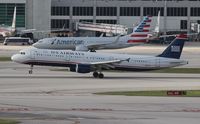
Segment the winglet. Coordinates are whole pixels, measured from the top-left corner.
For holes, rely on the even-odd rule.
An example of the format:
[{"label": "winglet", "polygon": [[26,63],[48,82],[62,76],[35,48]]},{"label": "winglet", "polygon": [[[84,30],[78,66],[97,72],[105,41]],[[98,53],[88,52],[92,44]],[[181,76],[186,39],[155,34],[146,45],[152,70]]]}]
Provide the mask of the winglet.
[{"label": "winglet", "polygon": [[131,61],[130,60],[130,58],[126,59],[127,62]]}]

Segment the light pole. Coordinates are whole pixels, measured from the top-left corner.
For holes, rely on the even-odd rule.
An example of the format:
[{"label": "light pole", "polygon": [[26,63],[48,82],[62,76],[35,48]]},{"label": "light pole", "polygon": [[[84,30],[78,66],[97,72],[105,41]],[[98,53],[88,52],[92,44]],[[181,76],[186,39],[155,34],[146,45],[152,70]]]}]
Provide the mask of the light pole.
[{"label": "light pole", "polygon": [[164,3],[164,35],[166,35],[167,29],[166,30],[167,24],[167,0],[165,0]]}]

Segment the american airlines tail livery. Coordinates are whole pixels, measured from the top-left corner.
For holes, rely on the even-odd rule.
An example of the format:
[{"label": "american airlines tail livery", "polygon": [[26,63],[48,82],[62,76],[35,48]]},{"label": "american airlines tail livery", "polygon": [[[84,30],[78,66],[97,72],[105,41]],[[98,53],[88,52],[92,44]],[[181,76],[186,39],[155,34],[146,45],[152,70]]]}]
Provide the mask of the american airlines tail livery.
[{"label": "american airlines tail livery", "polygon": [[133,55],[123,54],[102,53],[90,52],[77,51],[65,50],[40,49],[39,49],[32,47],[28,49],[22,50],[17,54],[14,55],[10,58],[15,62],[25,64],[32,66],[28,73],[32,73],[33,65],[50,66],[54,66],[69,67],[71,72],[84,73],[88,73],[93,72],[93,76],[96,78],[103,78],[104,76],[102,72],[102,70],[108,69],[115,70],[142,71],[161,69],[165,68],[174,67],[182,65],[188,64],[188,62],[184,60],[180,60],[180,58],[184,44],[185,41],[187,40],[186,35],[180,35],[175,38],[167,48],[160,54],[156,56]]},{"label": "american airlines tail livery", "polygon": [[143,19],[137,27],[135,27],[132,33],[128,35],[123,36],[109,37],[59,37],[47,38],[39,40],[37,43],[33,44],[34,47],[42,49],[69,49],[79,51],[94,51],[100,49],[116,49],[129,47],[141,44],[146,42],[148,37],[148,32],[149,34],[150,30],[151,17],[147,16],[143,18]]}]

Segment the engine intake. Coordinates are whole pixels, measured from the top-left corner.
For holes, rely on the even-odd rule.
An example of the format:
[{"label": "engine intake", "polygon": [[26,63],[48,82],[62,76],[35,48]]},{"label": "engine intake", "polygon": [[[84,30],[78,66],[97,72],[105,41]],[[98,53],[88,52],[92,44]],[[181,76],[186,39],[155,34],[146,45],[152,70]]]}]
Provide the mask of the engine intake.
[{"label": "engine intake", "polygon": [[90,65],[86,64],[75,64],[77,65],[72,65],[70,68],[71,73],[72,72],[83,73],[90,73],[91,71],[91,69]]}]

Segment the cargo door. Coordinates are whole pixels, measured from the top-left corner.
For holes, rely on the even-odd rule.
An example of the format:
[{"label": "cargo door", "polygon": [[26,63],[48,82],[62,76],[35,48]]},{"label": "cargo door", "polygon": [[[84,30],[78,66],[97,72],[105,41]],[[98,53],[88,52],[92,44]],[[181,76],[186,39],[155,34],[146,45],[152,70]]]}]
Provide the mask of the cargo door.
[{"label": "cargo door", "polygon": [[70,54],[66,54],[65,56],[65,60],[68,61],[70,61]]}]

